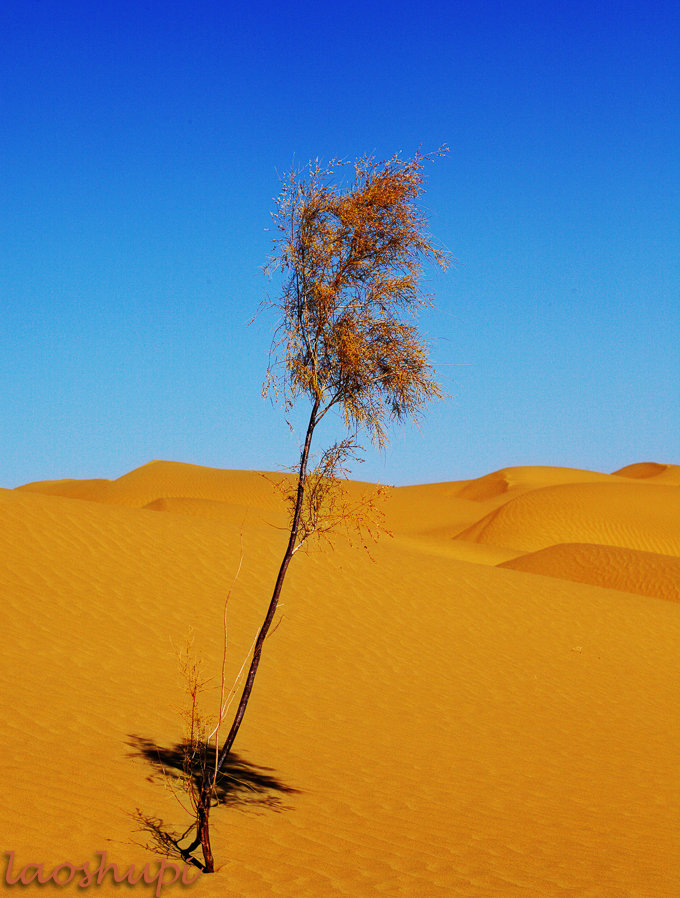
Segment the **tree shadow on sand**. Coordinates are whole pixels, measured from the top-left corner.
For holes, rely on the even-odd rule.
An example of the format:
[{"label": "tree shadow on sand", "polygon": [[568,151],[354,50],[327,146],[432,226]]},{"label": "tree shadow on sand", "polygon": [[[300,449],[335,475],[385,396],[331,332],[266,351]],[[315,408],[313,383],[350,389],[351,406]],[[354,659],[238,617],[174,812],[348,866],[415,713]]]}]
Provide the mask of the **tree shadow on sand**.
[{"label": "tree shadow on sand", "polygon": [[[273,769],[252,764],[239,755],[231,752],[218,774],[214,790],[215,804],[239,807],[244,810],[267,810],[277,812],[291,809],[282,796],[300,791],[284,783],[275,776]],[[185,744],[181,742],[169,747],[160,746],[152,740],[136,735],[130,735],[127,744],[130,748],[129,757],[142,758],[153,768],[147,779],[151,782],[158,782],[171,790],[180,801],[187,792],[187,775],[185,771]],[[184,834],[170,829],[160,818],[147,815],[138,808],[132,818],[139,824],[138,831],[145,833],[148,839],[144,847],[157,853],[177,858],[202,869],[202,863],[186,851],[181,844],[196,827],[193,818]],[[200,786],[199,775],[198,770],[193,774],[194,786]],[[209,756],[214,747],[208,747],[204,756]]]}]

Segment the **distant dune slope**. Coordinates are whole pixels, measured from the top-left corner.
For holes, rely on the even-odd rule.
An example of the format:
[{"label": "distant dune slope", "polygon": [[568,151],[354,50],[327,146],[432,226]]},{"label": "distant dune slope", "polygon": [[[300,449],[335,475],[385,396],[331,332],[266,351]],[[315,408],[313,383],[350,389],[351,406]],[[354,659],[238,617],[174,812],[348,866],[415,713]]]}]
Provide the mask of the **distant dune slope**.
[{"label": "distant dune slope", "polygon": [[[185,463],[157,460],[140,467],[114,480],[95,479],[91,480],[67,480],[35,482],[18,487],[19,491],[81,499],[136,508],[150,507],[159,511],[158,500],[173,500],[163,508],[172,512],[197,515],[199,506],[195,503],[184,504],[174,500],[206,500],[210,502],[225,502],[232,506],[243,506],[263,510],[280,509],[282,497],[275,487],[276,483],[290,479],[291,474],[267,473],[248,470],[231,470],[211,468]],[[357,493],[367,488],[368,484],[352,481],[349,485],[350,490]],[[208,516],[215,516],[216,509],[207,512]]]},{"label": "distant dune slope", "polygon": [[680,485],[680,465],[665,464],[661,464],[653,462],[644,462],[630,465],[620,469],[615,474],[619,476],[636,479],[643,479],[650,482]]},{"label": "distant dune slope", "polygon": [[570,580],[647,596],[653,596],[680,602],[680,558],[620,547],[578,543],[556,545],[503,562],[499,567],[517,570]]},{"label": "distant dune slope", "polygon": [[551,485],[611,481],[613,475],[573,468],[552,466],[519,466],[505,468],[465,483],[457,494],[459,498],[477,501],[486,501],[498,498],[505,501],[521,493]]},{"label": "distant dune slope", "polygon": [[567,484],[546,487],[522,494],[493,511],[459,534],[458,538],[531,552],[560,543],[586,542],[630,548],[670,555],[680,555],[680,490],[673,486],[653,485],[633,481]]},{"label": "distant dune slope", "polygon": [[388,491],[388,496],[383,506],[387,519],[387,526],[396,533],[422,537],[445,538],[449,543],[451,537],[465,527],[473,523],[486,512],[486,508],[478,503],[459,498],[460,482],[444,483],[392,488]]},{"label": "distant dune slope", "polygon": [[162,498],[184,498],[226,501],[232,504],[246,504],[257,507],[272,507],[278,502],[270,483],[256,471],[238,471],[209,468],[191,464],[158,460],[142,466],[114,480],[66,480],[30,483],[23,486],[18,490],[69,497],[139,508]]}]

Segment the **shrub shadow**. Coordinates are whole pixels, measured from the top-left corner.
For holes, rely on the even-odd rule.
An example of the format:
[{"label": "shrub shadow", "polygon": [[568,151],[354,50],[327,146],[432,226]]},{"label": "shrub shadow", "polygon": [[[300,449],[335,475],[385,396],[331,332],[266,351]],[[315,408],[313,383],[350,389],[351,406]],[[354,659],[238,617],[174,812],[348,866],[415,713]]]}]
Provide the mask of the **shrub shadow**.
[{"label": "shrub shadow", "polygon": [[[300,793],[296,789],[284,783],[276,777],[272,768],[259,766],[245,760],[242,756],[232,752],[227,758],[217,777],[215,787],[215,797],[218,804],[259,807],[280,812],[291,808],[283,802],[282,795]],[[130,735],[128,743],[131,749],[128,756],[144,758],[155,770],[148,778],[151,782],[162,778],[165,782],[174,781],[179,786],[184,777],[185,745],[181,742],[169,747],[160,746],[152,740],[136,735]],[[215,749],[208,746],[207,756]]]},{"label": "shrub shadow", "polygon": [[[244,810],[281,812],[292,809],[284,800],[283,796],[301,791],[284,783],[276,777],[272,768],[259,766],[247,761],[239,754],[230,753],[217,777],[213,794],[216,805],[239,807]],[[151,782],[159,782],[176,792],[178,796],[187,791],[185,767],[185,743],[181,742],[165,747],[148,738],[133,734],[128,737],[129,757],[142,758],[153,768],[147,779]],[[194,820],[183,834],[168,828],[162,819],[147,815],[138,808],[132,817],[139,824],[138,831],[144,832],[149,840],[143,847],[166,856],[175,857],[202,869],[203,865],[181,845],[195,826]],[[206,754],[204,744],[198,753],[210,758],[215,746],[209,746]],[[193,774],[194,784],[200,787],[200,773],[197,769]]]}]

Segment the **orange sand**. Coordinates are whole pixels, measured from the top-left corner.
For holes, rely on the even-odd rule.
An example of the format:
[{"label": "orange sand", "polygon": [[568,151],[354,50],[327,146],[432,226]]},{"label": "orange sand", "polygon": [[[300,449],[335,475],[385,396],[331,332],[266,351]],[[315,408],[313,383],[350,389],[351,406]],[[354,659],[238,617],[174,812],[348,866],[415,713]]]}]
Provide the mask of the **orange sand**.
[{"label": "orange sand", "polygon": [[[646,463],[609,475],[559,468],[512,468],[472,481],[393,489],[386,508],[394,538],[383,538],[372,551],[376,562],[344,543],[295,556],[284,592],[280,625],[269,639],[236,751],[292,788],[279,808],[253,803],[215,810],[212,833],[219,872],[188,887],[167,886],[162,895],[225,896],[471,898],[669,898],[680,894],[680,723],[680,605],[676,598],[680,549],[680,467]],[[258,474],[155,461],[114,481],[59,481],[0,491],[0,589],[4,640],[2,708],[4,731],[3,850],[16,851],[16,864],[94,861],[100,849],[122,867],[154,861],[129,815],[138,807],[178,830],[187,824],[173,795],[128,745],[132,733],[167,747],[180,740],[183,695],[176,656],[190,628],[207,678],[220,671],[223,603],[244,545],[243,568],[229,605],[229,674],[234,676],[262,618],[285,541],[285,514],[271,486]],[[107,881],[95,895],[153,894],[155,886],[115,886]],[[15,891],[87,895],[74,884]],[[208,702],[216,703],[215,680],[205,690]]]},{"label": "orange sand", "polygon": [[680,601],[680,557],[665,555],[606,545],[596,545],[585,543],[559,544],[503,562],[502,567],[591,584],[633,593]]}]

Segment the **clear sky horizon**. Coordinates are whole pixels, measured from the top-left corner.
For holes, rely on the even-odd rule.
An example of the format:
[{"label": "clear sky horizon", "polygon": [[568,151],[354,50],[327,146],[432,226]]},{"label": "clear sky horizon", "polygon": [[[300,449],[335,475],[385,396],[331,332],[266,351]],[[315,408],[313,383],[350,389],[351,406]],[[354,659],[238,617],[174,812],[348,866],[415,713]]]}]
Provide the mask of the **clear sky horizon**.
[{"label": "clear sky horizon", "polygon": [[680,462],[680,10],[677,3],[439,2],[285,3],[15,1],[0,10],[2,60],[0,170],[1,193],[0,488],[42,479],[116,477],[157,457],[223,468],[277,469],[296,463],[299,435],[289,433],[282,411],[260,397],[273,321],[265,315],[247,326],[262,299],[277,292],[261,271],[271,250],[271,218],[281,173],[312,158],[406,155],[448,144],[450,153],[427,166],[424,202],[433,235],[456,259],[447,273],[427,272],[436,305],[419,319],[448,398],[429,407],[419,427],[394,428],[387,452],[368,451],[356,478],[398,484],[468,479],[511,465],[561,465],[609,472],[638,461]]}]

